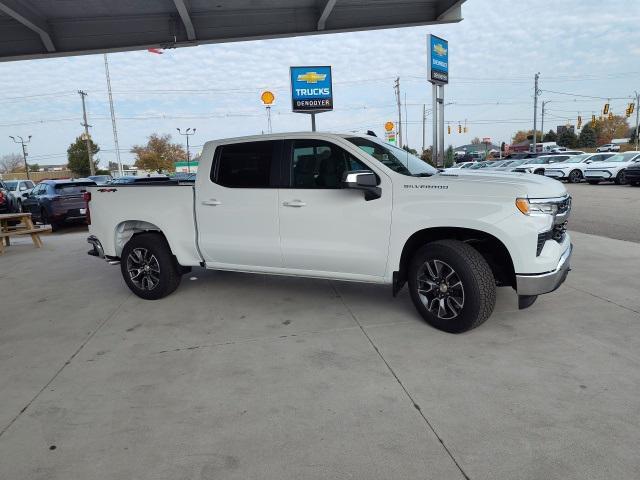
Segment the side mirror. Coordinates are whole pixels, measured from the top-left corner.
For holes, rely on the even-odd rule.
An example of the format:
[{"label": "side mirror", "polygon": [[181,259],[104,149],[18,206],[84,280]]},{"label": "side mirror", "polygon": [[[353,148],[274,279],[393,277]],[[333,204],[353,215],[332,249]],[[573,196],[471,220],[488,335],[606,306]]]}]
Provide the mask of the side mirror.
[{"label": "side mirror", "polygon": [[24,198],[28,198],[30,195],[30,193],[29,192],[25,192],[20,195]]},{"label": "side mirror", "polygon": [[378,186],[378,181],[376,175],[372,172],[359,170],[361,171],[348,171],[343,174],[342,184],[343,188],[355,189],[364,191],[364,196],[366,201],[374,200],[381,197],[381,190]]}]

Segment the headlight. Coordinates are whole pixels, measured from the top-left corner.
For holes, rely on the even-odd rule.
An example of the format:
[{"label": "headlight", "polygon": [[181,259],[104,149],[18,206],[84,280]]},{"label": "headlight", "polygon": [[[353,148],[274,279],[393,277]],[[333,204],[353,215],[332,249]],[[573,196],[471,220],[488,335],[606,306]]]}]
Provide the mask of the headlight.
[{"label": "headlight", "polygon": [[516,206],[523,214],[531,216],[532,215],[536,216],[544,215],[548,215],[552,216],[556,215],[558,208],[556,203],[541,201],[533,200],[531,201],[525,198],[516,198]]}]

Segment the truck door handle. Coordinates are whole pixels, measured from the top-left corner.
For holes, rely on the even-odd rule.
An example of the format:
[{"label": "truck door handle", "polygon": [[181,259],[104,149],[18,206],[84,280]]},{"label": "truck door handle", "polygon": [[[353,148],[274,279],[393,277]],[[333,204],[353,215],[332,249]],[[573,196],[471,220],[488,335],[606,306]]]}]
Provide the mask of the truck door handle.
[{"label": "truck door handle", "polygon": [[222,202],[218,201],[215,199],[211,199],[207,200],[203,200],[201,203],[202,205],[211,206],[217,206],[222,204]]},{"label": "truck door handle", "polygon": [[283,202],[283,206],[290,207],[302,207],[306,206],[306,203],[300,200],[299,200],[295,199],[297,200],[287,201]]}]

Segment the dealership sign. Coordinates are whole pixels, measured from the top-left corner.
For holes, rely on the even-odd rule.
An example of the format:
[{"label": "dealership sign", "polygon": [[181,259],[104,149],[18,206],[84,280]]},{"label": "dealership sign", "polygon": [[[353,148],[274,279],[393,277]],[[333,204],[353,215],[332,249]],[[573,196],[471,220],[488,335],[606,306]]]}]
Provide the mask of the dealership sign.
[{"label": "dealership sign", "polygon": [[434,35],[429,34],[427,38],[428,55],[429,81],[433,83],[443,85],[448,83],[448,75],[449,71],[448,60],[448,41]]},{"label": "dealership sign", "polygon": [[331,72],[331,66],[315,66],[313,67],[290,67],[292,102],[292,109],[295,112],[310,113],[315,113],[333,110],[333,96]]}]

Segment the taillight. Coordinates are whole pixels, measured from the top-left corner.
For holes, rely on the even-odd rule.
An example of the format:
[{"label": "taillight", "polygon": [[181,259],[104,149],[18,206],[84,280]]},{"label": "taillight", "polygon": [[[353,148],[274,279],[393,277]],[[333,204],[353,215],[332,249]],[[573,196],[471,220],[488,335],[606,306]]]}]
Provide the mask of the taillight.
[{"label": "taillight", "polygon": [[87,225],[91,225],[91,219],[90,212],[89,203],[91,200],[91,192],[85,192],[87,191],[83,192],[83,198],[86,204],[86,223]]}]

